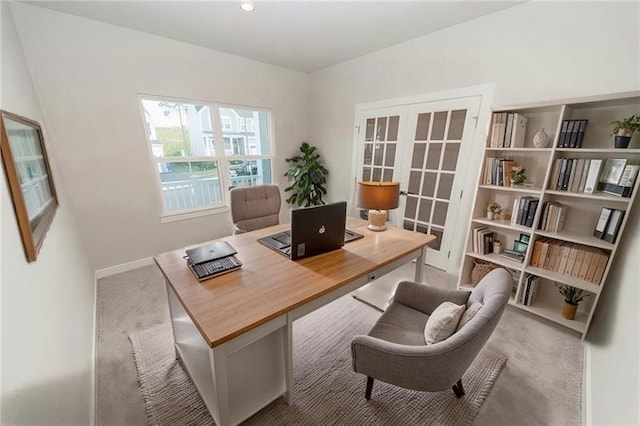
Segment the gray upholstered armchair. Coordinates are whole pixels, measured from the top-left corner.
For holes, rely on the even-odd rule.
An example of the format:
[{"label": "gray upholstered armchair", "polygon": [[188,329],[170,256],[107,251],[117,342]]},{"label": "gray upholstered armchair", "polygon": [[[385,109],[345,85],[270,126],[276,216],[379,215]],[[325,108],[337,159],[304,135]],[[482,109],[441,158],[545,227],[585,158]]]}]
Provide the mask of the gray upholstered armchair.
[{"label": "gray upholstered armchair", "polygon": [[[366,398],[370,400],[374,379],[406,388],[421,391],[440,391],[451,388],[459,399],[464,395],[461,378],[484,345],[498,323],[511,293],[512,277],[505,269],[496,269],[487,274],[472,292],[443,289],[406,281],[399,283],[392,302],[376,323],[368,335],[356,336],[352,342],[353,370],[367,376]],[[482,303],[475,315],[451,336],[438,343],[426,344],[424,331],[426,322],[434,310],[444,301],[449,301],[458,305],[465,304],[469,307],[476,302]]]},{"label": "gray upholstered armchair", "polygon": [[279,188],[275,185],[255,185],[257,186],[239,187],[231,189],[230,193],[231,215],[235,234],[247,232],[279,224],[279,213],[281,206],[281,198]]}]

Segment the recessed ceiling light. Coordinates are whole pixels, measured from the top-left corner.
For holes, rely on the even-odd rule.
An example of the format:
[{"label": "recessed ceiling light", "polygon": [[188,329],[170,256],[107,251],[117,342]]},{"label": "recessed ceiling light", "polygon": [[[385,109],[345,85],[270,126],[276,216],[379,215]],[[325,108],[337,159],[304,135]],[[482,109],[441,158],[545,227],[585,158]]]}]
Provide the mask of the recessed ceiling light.
[{"label": "recessed ceiling light", "polygon": [[243,11],[249,12],[253,11],[255,7],[253,3],[254,2],[246,1],[240,4],[242,5],[240,6]]}]

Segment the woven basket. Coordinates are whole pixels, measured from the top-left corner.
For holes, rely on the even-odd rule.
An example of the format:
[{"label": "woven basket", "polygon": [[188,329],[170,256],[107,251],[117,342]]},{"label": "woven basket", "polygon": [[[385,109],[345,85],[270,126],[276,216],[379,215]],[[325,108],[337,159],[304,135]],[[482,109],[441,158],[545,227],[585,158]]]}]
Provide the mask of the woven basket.
[{"label": "woven basket", "polygon": [[495,269],[500,267],[497,265],[492,263],[479,260],[474,260],[474,266],[471,273],[471,285],[475,286],[490,272]]}]

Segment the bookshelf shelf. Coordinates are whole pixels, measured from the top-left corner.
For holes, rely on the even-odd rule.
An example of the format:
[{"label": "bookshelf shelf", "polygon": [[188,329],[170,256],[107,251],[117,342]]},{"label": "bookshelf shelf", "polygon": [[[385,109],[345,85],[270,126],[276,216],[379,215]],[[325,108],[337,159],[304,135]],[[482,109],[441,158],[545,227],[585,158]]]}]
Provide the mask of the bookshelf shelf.
[{"label": "bookshelf shelf", "polygon": [[566,197],[579,198],[591,200],[596,200],[608,202],[615,202],[619,203],[628,204],[632,201],[630,198],[616,196],[614,195],[609,195],[601,192],[597,192],[593,194],[581,193],[577,193],[573,192],[552,190],[548,190],[544,192],[550,195]]},{"label": "bookshelf shelf", "polygon": [[478,259],[497,264],[504,267],[522,272],[524,264],[519,262],[514,261],[504,257],[498,254],[493,254],[493,253],[485,255],[473,252],[468,252],[467,255]]},{"label": "bookshelf shelf", "polygon": [[626,149],[604,148],[556,148],[555,151],[562,153],[575,153],[604,154],[614,154],[622,156],[632,155],[636,155],[640,154],[640,149]]},{"label": "bookshelf shelf", "polygon": [[545,301],[536,301],[533,305],[529,306],[518,303],[512,303],[511,305],[534,314],[562,325],[566,327],[582,333],[586,333],[586,326],[588,315],[583,312],[578,311],[574,320],[568,320],[561,316],[561,312],[555,304]]},{"label": "bookshelf shelf", "polygon": [[577,243],[607,250],[611,250],[614,248],[614,244],[608,242],[602,239],[597,238],[591,235],[585,235],[579,232],[564,230],[560,232],[556,233],[545,231],[537,230],[535,234],[542,236],[556,239],[564,241]]},{"label": "bookshelf shelf", "polygon": [[491,220],[483,218],[477,218],[472,220],[474,221],[472,222],[494,227],[530,234],[532,233],[532,228],[520,225],[512,225],[510,220]]},{"label": "bookshelf shelf", "polygon": [[487,189],[500,191],[513,192],[538,195],[543,191],[539,188],[531,187],[518,186],[520,187],[501,186],[493,185],[480,185],[479,187],[483,189]]},{"label": "bookshelf shelf", "polygon": [[583,280],[567,275],[537,267],[527,266],[525,272],[545,278],[549,280],[573,286],[595,294],[599,291],[600,287],[599,285]]},{"label": "bookshelf shelf", "polygon": [[551,148],[525,148],[515,147],[517,148],[509,147],[510,148],[502,147],[501,148],[495,147],[487,147],[485,151],[502,152],[519,152],[523,153],[532,152],[549,153],[554,150]]},{"label": "bookshelf shelf", "polygon": [[[640,91],[607,97],[576,99],[566,102],[527,105],[495,109],[487,136],[473,209],[459,283],[459,288],[470,289],[471,274],[477,259],[511,269],[518,295],[528,294],[532,299],[529,306],[511,298],[509,304],[515,308],[526,311],[578,332],[585,337],[614,259],[632,207],[638,192],[640,176],[635,178],[630,197],[622,197],[598,191],[591,193],[563,191],[548,189],[564,179],[563,184],[576,191],[581,188],[598,186],[607,159],[625,159],[627,165],[640,165],[640,137],[634,136],[630,149],[614,149],[609,121],[639,113],[640,109]],[[484,255],[474,252],[474,228],[487,227],[486,235],[493,233],[493,239],[498,238],[508,250],[512,241],[519,251],[526,249],[523,263],[491,253]],[[582,302],[573,321],[562,317],[563,302],[553,282],[579,288],[592,295],[588,302]],[[604,207],[618,212],[619,228],[616,241],[612,243],[592,236]],[[518,212],[533,220],[533,227],[511,224],[511,220],[490,220],[485,218],[486,209],[492,202],[507,208],[519,208]],[[526,169],[527,181],[535,183],[535,187],[490,185],[486,183],[508,182],[507,171],[515,162]],[[601,276],[599,284],[532,265],[539,263],[544,255],[547,267],[556,269],[573,267],[573,273],[584,277]],[[536,148],[532,142],[538,128],[543,128],[552,138],[549,148]],[[541,296],[536,293],[537,281],[529,275],[538,276],[544,289]],[[567,144],[567,140],[581,148],[558,147],[560,140]],[[560,227],[559,233],[541,230],[543,222],[546,229]],[[522,206],[522,199],[531,200],[539,199],[538,204],[527,202]],[[580,123],[572,133],[568,131],[572,124]],[[593,160],[602,160],[600,171]],[[509,133],[510,122],[513,130],[518,122],[518,129]],[[528,288],[534,288],[533,293],[523,293]],[[567,256],[569,250],[569,261],[559,255]],[[566,176],[563,168],[567,164]]]}]

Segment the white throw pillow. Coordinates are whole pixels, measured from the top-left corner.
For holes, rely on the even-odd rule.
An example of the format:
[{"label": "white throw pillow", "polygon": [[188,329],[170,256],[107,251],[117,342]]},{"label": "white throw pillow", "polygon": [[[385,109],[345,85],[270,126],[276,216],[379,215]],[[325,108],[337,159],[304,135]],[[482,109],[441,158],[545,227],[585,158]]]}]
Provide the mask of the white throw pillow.
[{"label": "white throw pillow", "polygon": [[479,302],[474,302],[465,310],[456,329],[456,331],[460,330],[465,324],[475,317],[478,311],[482,308],[483,304]]},{"label": "white throw pillow", "polygon": [[425,327],[424,334],[426,343],[431,344],[439,342],[444,340],[451,336],[456,330],[456,328],[465,310],[465,305],[457,305],[451,302],[444,302],[435,309],[427,321]]}]

